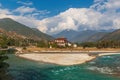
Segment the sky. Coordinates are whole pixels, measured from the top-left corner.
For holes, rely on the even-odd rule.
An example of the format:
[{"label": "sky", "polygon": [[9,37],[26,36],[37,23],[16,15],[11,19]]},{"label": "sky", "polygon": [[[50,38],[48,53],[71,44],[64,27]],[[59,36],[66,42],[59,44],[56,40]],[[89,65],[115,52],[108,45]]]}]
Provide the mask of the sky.
[{"label": "sky", "polygon": [[41,31],[48,34],[55,34],[67,29],[76,30],[76,31],[91,30],[104,30],[119,29],[120,27],[120,0],[0,0],[0,18],[10,18],[16,21],[33,28],[37,28]]}]

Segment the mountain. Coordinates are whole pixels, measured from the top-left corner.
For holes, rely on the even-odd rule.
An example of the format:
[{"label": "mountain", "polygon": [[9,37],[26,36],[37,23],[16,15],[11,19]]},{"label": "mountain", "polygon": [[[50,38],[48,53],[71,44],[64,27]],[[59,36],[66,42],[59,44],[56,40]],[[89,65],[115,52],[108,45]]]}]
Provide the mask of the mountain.
[{"label": "mountain", "polygon": [[99,31],[95,30],[89,30],[81,31],[77,32],[79,31],[69,30],[65,30],[55,35],[53,35],[55,38],[60,37],[66,37],[69,41],[74,42],[79,42],[77,43],[86,42],[95,42],[102,38],[104,36],[113,31],[114,30],[97,30]]},{"label": "mountain", "polygon": [[74,42],[82,42],[86,41],[89,37],[98,32],[96,31],[89,30],[83,31],[78,31],[80,32],[76,31],[67,29],[68,30],[63,30],[63,31],[55,35],[53,35],[55,38],[60,37],[64,37],[68,39],[69,41]]},{"label": "mountain", "polygon": [[73,42],[77,42],[82,43],[80,42],[85,42],[89,39],[87,38],[91,38],[89,37],[97,33],[97,31],[87,30],[85,31],[81,31],[75,36],[74,37],[72,40]]},{"label": "mountain", "polygon": [[111,40],[120,41],[120,29],[119,29],[117,30],[116,30],[104,36],[101,40]]},{"label": "mountain", "polygon": [[15,32],[20,35],[22,35],[28,38],[36,40],[49,40],[54,39],[52,37],[37,30],[34,30],[29,27],[15,21],[9,18],[3,18],[5,19],[0,19],[0,28],[5,30],[8,31]]},{"label": "mountain", "polygon": [[84,41],[89,42],[94,42],[98,41],[110,32],[99,32],[95,34],[94,34]]},{"label": "mountain", "polygon": [[[26,39],[25,37],[14,32],[9,32],[2,29],[0,29],[0,48],[7,48],[9,46],[26,46],[31,44],[29,39]],[[33,42],[33,41],[32,40],[32,42]]]},{"label": "mountain", "polygon": [[56,38],[60,37],[64,37],[68,39],[69,41],[73,41],[71,40],[80,32],[74,31],[76,30],[67,29],[65,30],[64,30],[61,32],[57,34],[56,34],[52,36]]},{"label": "mountain", "polygon": [[55,39],[53,37],[42,32],[36,28],[31,28],[34,32],[35,30],[35,32],[38,36],[44,38],[42,39],[50,40]]},{"label": "mountain", "polygon": [[14,32],[8,32],[2,29],[0,29],[0,38],[2,39],[3,36],[5,40],[5,37],[7,39],[11,38],[12,39],[19,40],[23,39],[22,40],[27,38]]}]

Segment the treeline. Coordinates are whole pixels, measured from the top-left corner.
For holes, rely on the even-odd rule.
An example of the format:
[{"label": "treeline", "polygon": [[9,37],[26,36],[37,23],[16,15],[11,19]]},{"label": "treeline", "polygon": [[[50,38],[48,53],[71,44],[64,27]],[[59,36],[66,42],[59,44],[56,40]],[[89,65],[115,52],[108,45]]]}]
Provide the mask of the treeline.
[{"label": "treeline", "polygon": [[85,42],[78,44],[80,46],[84,48],[89,47],[95,47],[100,49],[101,48],[120,48],[120,41],[116,41],[108,40],[103,40],[105,41],[92,42]]},{"label": "treeline", "polygon": [[31,46],[43,47],[47,47],[48,45],[47,46],[48,42],[43,40],[37,41],[39,40],[30,39],[24,38],[26,39],[20,38],[12,38],[5,35],[0,35],[0,48],[7,48],[9,46],[24,47]]}]

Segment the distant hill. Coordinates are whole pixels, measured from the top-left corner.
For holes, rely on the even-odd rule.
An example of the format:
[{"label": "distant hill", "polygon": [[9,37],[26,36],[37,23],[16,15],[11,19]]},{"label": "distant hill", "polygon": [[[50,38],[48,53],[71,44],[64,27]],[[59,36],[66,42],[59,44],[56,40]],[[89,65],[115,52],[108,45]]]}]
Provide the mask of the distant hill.
[{"label": "distant hill", "polygon": [[63,30],[63,31],[55,35],[53,35],[55,38],[60,37],[66,37],[69,41],[74,42],[80,42],[78,43],[86,41],[89,37],[98,32],[89,30],[83,31],[78,31],[80,32],[76,31],[67,29],[68,30]]},{"label": "distant hill", "polygon": [[101,40],[111,40],[120,41],[120,29],[119,29],[117,30],[116,30],[104,36]]},{"label": "distant hill", "polygon": [[57,34],[56,34],[52,36],[56,38],[60,37],[64,37],[68,39],[69,41],[73,41],[72,40],[79,32],[73,30],[67,29],[68,30],[63,30],[63,31]]},{"label": "distant hill", "polygon": [[98,41],[109,33],[110,32],[99,32],[95,34],[94,34],[84,41],[89,42],[94,42]]},{"label": "distant hill", "polygon": [[38,40],[49,40],[54,39],[52,37],[37,30],[33,29],[32,29],[29,27],[15,21],[9,18],[3,18],[5,19],[0,19],[0,28],[5,30],[8,31],[16,32],[16,33],[24,36],[31,39]]},{"label": "distant hill", "polygon": [[91,30],[81,31],[77,32],[79,31],[69,30],[65,30],[55,35],[53,35],[55,38],[60,37],[66,37],[69,41],[74,42],[79,42],[77,43],[86,42],[95,42],[99,40],[103,37],[109,33],[113,31],[114,30],[101,30],[97,31]]},{"label": "distant hill", "polygon": [[87,30],[85,31],[81,31],[75,36],[74,37],[72,40],[74,42],[79,42],[77,43],[86,42],[90,37],[91,36],[97,33],[97,31]]}]

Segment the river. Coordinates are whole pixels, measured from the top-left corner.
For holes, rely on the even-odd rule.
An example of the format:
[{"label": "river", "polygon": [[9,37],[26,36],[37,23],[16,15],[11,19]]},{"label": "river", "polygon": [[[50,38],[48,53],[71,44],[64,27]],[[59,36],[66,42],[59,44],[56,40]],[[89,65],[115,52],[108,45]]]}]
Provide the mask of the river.
[{"label": "river", "polygon": [[94,60],[83,64],[71,66],[63,66],[57,65],[46,63],[41,62],[37,62],[25,59],[17,57],[13,54],[9,54],[9,59],[5,62],[9,63],[10,67],[9,68],[9,74],[11,74],[14,80],[120,80],[119,74],[120,72],[120,55],[116,55],[106,56],[99,57]]}]

